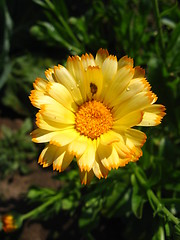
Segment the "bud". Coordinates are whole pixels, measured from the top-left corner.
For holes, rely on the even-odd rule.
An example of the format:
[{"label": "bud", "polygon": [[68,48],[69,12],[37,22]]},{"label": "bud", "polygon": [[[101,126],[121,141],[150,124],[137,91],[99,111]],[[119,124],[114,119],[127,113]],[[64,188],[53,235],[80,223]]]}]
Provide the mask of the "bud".
[{"label": "bud", "polygon": [[6,214],[2,216],[1,220],[2,224],[2,230],[3,228],[4,232],[8,233],[11,232],[16,231],[16,229],[20,228],[21,224],[22,226],[22,222],[20,218],[21,217],[15,217],[14,215],[10,214]]}]

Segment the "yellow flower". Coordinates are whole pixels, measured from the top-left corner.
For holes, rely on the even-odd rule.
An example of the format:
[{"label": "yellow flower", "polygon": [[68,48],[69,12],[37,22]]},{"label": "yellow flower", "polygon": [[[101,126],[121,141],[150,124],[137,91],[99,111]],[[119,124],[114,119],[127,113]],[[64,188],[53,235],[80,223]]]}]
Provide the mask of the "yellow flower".
[{"label": "yellow flower", "polygon": [[137,161],[142,154],[141,148],[146,140],[146,136],[143,132],[131,128],[135,126],[154,126],[160,124],[161,120],[165,114],[165,106],[158,104],[154,104],[157,100],[156,95],[150,90],[151,88],[145,77],[145,73],[143,69],[139,67],[133,67],[133,59],[124,56],[118,62],[116,56],[110,55],[107,50],[101,49],[97,52],[95,59],[90,53],[80,56],[69,57],[65,66],[59,65],[45,71],[46,79],[37,78],[30,96],[30,100],[34,106],[40,109],[36,116],[36,124],[38,128],[32,132],[32,141],[39,143],[49,142],[42,152],[39,158],[39,162],[43,167],[47,167],[53,164],[53,169],[60,172],[67,168],[75,155],[80,171],[81,182],[85,184],[89,183],[94,175],[98,178],[106,178],[110,170],[125,166],[127,163]]},{"label": "yellow flower", "polygon": [[3,228],[4,232],[12,232],[16,230],[17,228],[16,224],[15,223],[14,217],[12,215],[8,214],[6,216],[5,214],[2,218],[2,220]]}]

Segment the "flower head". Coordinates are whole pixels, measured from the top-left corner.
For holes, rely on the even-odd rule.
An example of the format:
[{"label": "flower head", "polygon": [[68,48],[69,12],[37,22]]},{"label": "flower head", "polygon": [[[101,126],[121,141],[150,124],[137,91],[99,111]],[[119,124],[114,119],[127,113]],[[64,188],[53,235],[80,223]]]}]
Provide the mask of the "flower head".
[{"label": "flower head", "polygon": [[2,227],[4,231],[5,233],[6,231],[6,233],[15,231],[17,228],[17,226],[15,222],[14,216],[10,214],[6,214],[8,215],[4,215],[2,218],[2,223],[3,227]]},{"label": "flower head", "polygon": [[157,101],[157,97],[151,90],[150,85],[146,79],[144,70],[139,67],[133,67],[133,60],[124,55],[118,62],[116,56],[110,55],[107,50],[101,49],[97,52],[95,59],[91,54],[69,57],[65,66],[59,65],[45,71],[46,79],[36,78],[34,85],[34,90],[31,91],[30,99],[32,104],[40,110],[36,116],[36,124],[38,128],[32,132],[32,141],[39,143],[48,143],[40,155],[39,162],[43,167],[47,167],[53,164],[53,169],[60,172],[67,168],[75,156],[79,167],[81,180],[83,184],[89,183],[94,175],[98,178],[106,178],[110,170],[125,166],[127,163],[137,161],[142,154],[141,148],[146,140],[146,135],[142,132],[131,127],[138,126],[154,126],[160,124],[161,120],[165,114],[165,106],[158,104],[153,104]]}]

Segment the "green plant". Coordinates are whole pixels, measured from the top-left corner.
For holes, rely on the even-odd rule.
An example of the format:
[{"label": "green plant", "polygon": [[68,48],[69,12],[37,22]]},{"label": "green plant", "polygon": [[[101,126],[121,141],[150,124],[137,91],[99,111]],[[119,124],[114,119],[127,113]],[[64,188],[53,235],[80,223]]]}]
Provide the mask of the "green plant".
[{"label": "green plant", "polygon": [[2,135],[3,135],[1,140],[0,141],[0,169],[1,175],[0,173],[0,178],[4,178],[4,177],[14,173],[15,171],[19,170],[22,174],[26,174],[29,171],[27,165],[27,160],[29,160],[33,158],[36,154],[36,150],[29,136],[27,135],[32,128],[32,125],[30,119],[26,119],[23,124],[19,130],[14,131],[9,128],[5,126],[1,126]]}]

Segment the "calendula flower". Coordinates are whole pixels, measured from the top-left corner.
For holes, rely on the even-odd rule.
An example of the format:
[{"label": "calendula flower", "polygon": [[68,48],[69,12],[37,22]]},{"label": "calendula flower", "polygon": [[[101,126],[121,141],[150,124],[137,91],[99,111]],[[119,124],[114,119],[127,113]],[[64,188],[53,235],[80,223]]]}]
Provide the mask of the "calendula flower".
[{"label": "calendula flower", "polygon": [[2,227],[4,231],[5,233],[6,231],[6,233],[15,231],[17,228],[17,226],[15,222],[14,216],[10,214],[6,214],[8,215],[4,215],[2,218],[2,225],[3,225]]},{"label": "calendula flower", "polygon": [[95,59],[91,54],[69,57],[65,66],[59,65],[45,71],[46,79],[37,78],[30,96],[30,100],[34,106],[40,109],[36,116],[36,124],[38,128],[32,132],[32,141],[39,143],[48,143],[40,155],[39,162],[43,167],[47,167],[53,164],[53,169],[61,172],[67,168],[75,156],[80,170],[80,177],[83,184],[89,183],[94,175],[98,178],[106,178],[110,170],[123,167],[130,162],[135,162],[142,156],[142,152],[141,148],[146,140],[146,135],[142,132],[131,127],[138,126],[154,126],[160,124],[161,120],[165,114],[165,106],[158,104],[154,104],[157,100],[157,96],[151,91],[151,87],[145,77],[145,71],[139,67],[133,67],[133,59],[124,56],[118,62],[116,56],[110,55],[107,50],[101,49],[97,52]]}]

